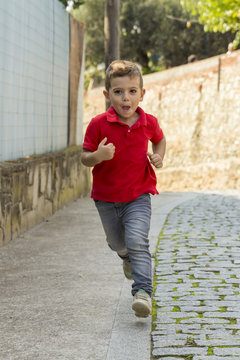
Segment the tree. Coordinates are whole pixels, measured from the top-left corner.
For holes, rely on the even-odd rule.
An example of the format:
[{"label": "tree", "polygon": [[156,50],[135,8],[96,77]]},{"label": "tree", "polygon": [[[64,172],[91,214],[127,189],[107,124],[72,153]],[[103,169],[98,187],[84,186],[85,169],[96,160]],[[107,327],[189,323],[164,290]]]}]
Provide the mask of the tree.
[{"label": "tree", "polygon": [[120,4],[120,0],[105,0],[105,11],[104,24],[105,46],[105,70],[112,61],[120,58],[120,39],[119,22]]},{"label": "tree", "polygon": [[149,62],[151,54],[158,45],[158,40],[160,36],[160,28],[159,26],[161,19],[159,8],[159,1],[151,0],[122,0],[121,13],[121,53],[123,57],[136,61],[142,65],[144,69],[149,69]]},{"label": "tree", "polygon": [[240,5],[239,0],[200,0],[202,1],[194,0],[181,0],[181,3],[184,8],[192,14],[198,17],[199,22],[204,25],[204,29],[205,31],[226,33],[230,31],[235,34],[234,44],[235,48],[240,42]]},{"label": "tree", "polygon": [[[120,0],[105,0],[105,9],[104,24],[105,48],[104,46],[105,52],[105,70],[107,69],[111,62],[115,60],[120,58],[120,35],[119,26]],[[110,107],[111,103],[107,98],[106,101],[106,111]]]}]

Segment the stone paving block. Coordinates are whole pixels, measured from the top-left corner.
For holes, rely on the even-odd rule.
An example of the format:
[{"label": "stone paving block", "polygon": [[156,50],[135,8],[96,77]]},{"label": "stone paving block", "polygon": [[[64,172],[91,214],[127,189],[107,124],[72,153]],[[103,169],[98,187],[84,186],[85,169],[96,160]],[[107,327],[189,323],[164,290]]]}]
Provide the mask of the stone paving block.
[{"label": "stone paving block", "polygon": [[220,330],[219,328],[216,332],[216,328],[209,330],[211,329],[205,329],[205,333],[208,337],[210,339],[217,339],[217,338],[225,340],[227,338],[232,339],[236,338],[239,339],[239,337],[237,336],[233,336],[232,334],[232,330],[230,329],[226,329],[226,327],[222,327]]},{"label": "stone paving block", "polygon": [[161,326],[158,330],[157,327],[157,325],[154,331],[152,331],[152,336],[160,334],[160,335],[163,334],[174,334],[176,333],[175,328],[175,324],[161,324]]},{"label": "stone paving block", "polygon": [[196,301],[197,300],[190,301],[186,301],[180,297],[176,300],[173,296],[167,303],[168,306],[171,307],[178,306],[183,307],[181,306],[195,307],[200,306],[201,302],[200,300]]},{"label": "stone paving block", "polygon": [[191,259],[187,259],[180,258],[178,259],[178,263],[182,264],[180,263],[189,264],[195,264],[196,262]]},{"label": "stone paving block", "polygon": [[219,311],[219,307],[215,305],[216,306],[186,306],[182,305],[177,302],[177,303],[175,304],[179,306],[181,311],[188,312],[188,311],[191,312],[205,313],[206,312],[215,312]]},{"label": "stone paving block", "polygon": [[[164,360],[183,360],[183,358],[182,357],[178,357],[174,356],[175,357],[170,357],[166,356],[168,357],[164,357]],[[158,357],[158,359],[162,359],[160,358]]]},{"label": "stone paving block", "polygon": [[229,296],[229,294],[225,296],[224,300],[229,301],[227,300],[232,301],[240,301],[240,294],[230,294]]},{"label": "stone paving block", "polygon": [[186,339],[178,340],[180,339],[176,339],[173,337],[160,336],[162,337],[157,336],[159,337],[153,338],[153,341],[154,347],[161,347],[178,346],[184,346],[186,342]]},{"label": "stone paving block", "polygon": [[226,278],[226,280],[225,280],[227,284],[238,284],[238,287],[240,283],[240,279]]},{"label": "stone paving block", "polygon": [[[216,279],[215,277],[214,281],[212,278],[212,281],[204,279],[199,280],[199,286],[200,288],[204,288],[207,289],[205,288],[221,287],[221,286],[226,288],[228,286],[224,285],[221,284],[223,284],[223,280],[226,281],[225,279]],[[195,281],[196,283],[196,278]]]},{"label": "stone paving block", "polygon": [[199,324],[183,324],[185,325],[179,324],[175,324],[156,324],[155,331],[154,330],[152,334],[157,335],[158,333],[163,334],[176,334],[178,330],[179,331],[184,331],[185,333],[192,332],[190,333],[195,332],[201,330],[201,325]]},{"label": "stone paving block", "polygon": [[229,319],[221,318],[199,318],[199,317],[197,318],[181,319],[180,323],[185,324],[197,323],[202,324],[230,324],[230,320]]},{"label": "stone paving block", "polygon": [[224,339],[217,339],[213,340],[213,339],[204,340],[200,340],[196,339],[196,345],[198,346],[202,346],[215,347],[213,348],[220,346],[228,346],[226,347],[233,346],[240,346],[240,343],[238,339],[235,339],[228,338]]},{"label": "stone paving block", "polygon": [[226,329],[227,330],[240,330],[240,325],[238,324],[208,324],[210,325],[206,325],[203,327],[207,330]]},{"label": "stone paving block", "polygon": [[[212,300],[216,301],[220,301],[219,293],[218,295],[215,291],[215,293],[206,293],[201,296],[201,300],[207,301],[206,300],[212,301]],[[189,300],[193,299],[194,300],[199,300],[199,296],[187,294],[187,295],[184,296],[184,299],[188,299]]]},{"label": "stone paving block", "polygon": [[162,320],[167,321],[165,320],[174,319],[190,318],[194,318],[198,317],[198,313],[194,312],[188,312],[174,311],[170,311],[172,312],[164,313],[158,312],[157,317],[157,321],[162,322]]},{"label": "stone paving block", "polygon": [[235,295],[236,290],[232,287],[219,287],[217,291],[218,295],[220,296]]},{"label": "stone paving block", "polygon": [[163,277],[167,275],[168,276],[174,274],[174,270],[170,268],[171,269],[161,268],[161,270],[156,270],[156,275]]},{"label": "stone paving block", "polygon": [[159,292],[166,293],[167,291],[171,291],[171,293],[174,297],[173,291],[182,292],[182,293],[187,292],[188,294],[191,289],[191,284],[186,284],[178,282],[177,279],[173,279],[173,283],[170,283],[156,282],[158,285],[158,289],[157,293],[161,293]]},{"label": "stone paving block", "polygon": [[167,356],[172,355],[176,356],[181,355],[181,356],[198,355],[207,355],[208,348],[194,347],[186,347],[186,346],[181,348],[173,347],[166,347],[160,348],[154,347],[153,352],[152,351],[153,356]]},{"label": "stone paving block", "polygon": [[240,318],[240,312],[226,311],[222,311],[224,312],[204,312],[203,316],[207,318],[230,318],[234,319],[236,318]]},{"label": "stone paving block", "polygon": [[227,307],[227,311],[231,311],[230,312],[232,311],[233,312],[237,310],[238,310],[239,304],[237,306],[237,304],[234,306],[225,306]]},{"label": "stone paving block", "polygon": [[219,347],[214,347],[214,354],[217,355],[226,357],[227,356],[231,356],[236,355],[240,356],[240,345],[239,343],[239,347],[234,347],[228,346],[230,347],[225,347],[217,348]]},{"label": "stone paving block", "polygon": [[173,300],[172,297],[173,296],[156,296],[156,295],[155,293],[154,300],[157,301],[160,305],[163,304],[163,305],[167,304]]},{"label": "stone paving block", "polygon": [[199,356],[197,355],[193,357],[193,360],[239,360],[239,357],[232,356],[228,358],[221,356],[209,355],[211,356]]},{"label": "stone paving block", "polygon": [[[198,299],[204,300],[203,299],[207,297],[206,296],[210,297],[209,296],[217,294],[219,297],[221,294],[213,288],[203,289],[205,288],[198,288],[190,289],[190,292],[189,290],[190,295],[194,295],[198,297]],[[208,295],[205,294],[208,293]],[[225,295],[224,293],[223,295]]]},{"label": "stone paving block", "polygon": [[187,264],[174,263],[172,266],[173,270],[176,271],[182,271],[187,270],[189,269],[189,265]]}]

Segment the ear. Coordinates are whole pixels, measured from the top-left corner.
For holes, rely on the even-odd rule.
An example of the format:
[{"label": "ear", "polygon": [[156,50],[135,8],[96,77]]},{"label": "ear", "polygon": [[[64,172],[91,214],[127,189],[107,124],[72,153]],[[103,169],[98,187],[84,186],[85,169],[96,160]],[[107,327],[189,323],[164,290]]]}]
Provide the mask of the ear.
[{"label": "ear", "polygon": [[106,99],[109,100],[110,100],[109,93],[105,90],[103,90],[103,93]]},{"label": "ear", "polygon": [[144,88],[141,90],[141,94],[140,101],[143,101],[144,96],[146,92],[146,90]]}]

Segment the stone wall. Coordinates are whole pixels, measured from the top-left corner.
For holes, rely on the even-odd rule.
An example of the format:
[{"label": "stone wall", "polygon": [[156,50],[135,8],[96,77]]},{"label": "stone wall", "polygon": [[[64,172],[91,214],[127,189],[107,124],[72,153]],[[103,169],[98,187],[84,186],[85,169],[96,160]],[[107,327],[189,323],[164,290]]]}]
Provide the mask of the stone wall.
[{"label": "stone wall", "polygon": [[0,246],[5,244],[30,228],[44,220],[66,204],[75,199],[89,192],[90,180],[90,173],[89,169],[83,166],[80,161],[81,153],[81,147],[73,147],[65,150],[46,154],[19,159],[15,161],[4,162],[0,163],[0,200],[1,205],[0,210]]},{"label": "stone wall", "polygon": [[[143,103],[140,104],[144,110],[157,116],[167,138],[167,150],[163,169],[157,171],[159,190],[180,190],[240,188],[240,114],[239,98],[240,90],[240,50],[228,57],[224,55],[173,68],[165,71],[144,76],[144,85],[146,92]],[[84,119],[85,126],[96,113],[104,110],[104,101],[102,97],[102,87],[88,93],[85,100],[86,108]]]},{"label": "stone wall", "polygon": [[159,189],[170,190],[211,189],[240,188],[240,109],[239,103],[240,85],[240,50],[228,57],[225,55],[182,66],[154,75],[145,76],[144,80],[147,91],[144,101],[145,110],[154,113],[158,118],[167,138],[167,152],[165,160],[165,169],[158,171],[159,183]]}]

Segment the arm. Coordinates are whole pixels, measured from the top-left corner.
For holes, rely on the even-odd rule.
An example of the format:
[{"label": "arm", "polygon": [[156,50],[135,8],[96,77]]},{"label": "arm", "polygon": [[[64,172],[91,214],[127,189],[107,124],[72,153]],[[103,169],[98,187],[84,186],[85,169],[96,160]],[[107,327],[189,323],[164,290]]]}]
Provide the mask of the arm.
[{"label": "arm", "polygon": [[99,163],[103,161],[112,159],[114,156],[115,150],[115,146],[111,143],[105,145],[107,138],[105,137],[99,144],[97,150],[92,152],[92,151],[85,149],[84,148],[81,156],[81,160],[84,165],[90,167],[94,166]]},{"label": "arm", "polygon": [[157,168],[162,168],[163,166],[163,159],[165,154],[166,146],[166,139],[164,136],[161,141],[157,143],[153,143],[152,146],[153,154],[152,154],[149,152],[147,152],[147,154],[152,164]]}]

